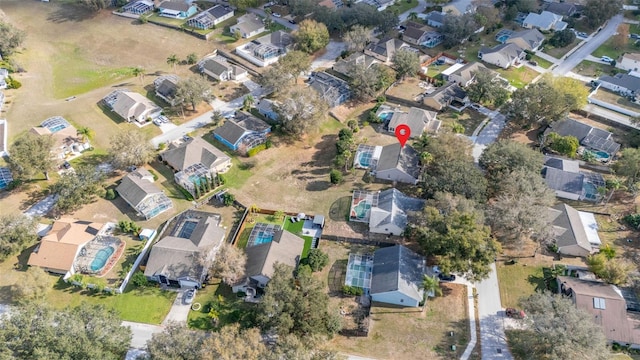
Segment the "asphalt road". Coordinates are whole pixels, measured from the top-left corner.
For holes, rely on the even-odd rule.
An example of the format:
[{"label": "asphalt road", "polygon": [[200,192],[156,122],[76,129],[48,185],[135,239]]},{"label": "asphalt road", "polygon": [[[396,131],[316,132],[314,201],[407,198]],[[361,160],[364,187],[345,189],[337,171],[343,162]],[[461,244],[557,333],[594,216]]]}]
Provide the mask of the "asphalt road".
[{"label": "asphalt road", "polygon": [[407,20],[408,16],[413,12],[415,12],[419,14],[424,12],[426,8],[426,1],[424,0],[418,0],[418,5],[415,7],[408,10],[404,12],[398,16],[399,20],[400,24],[401,23]]},{"label": "asphalt road", "polygon": [[602,44],[616,33],[618,26],[623,22],[623,16],[619,14],[610,19],[604,28],[585,43],[581,47],[568,57],[552,71],[553,75],[560,76],[565,74],[577,66],[580,62],[586,58]]},{"label": "asphalt road", "polygon": [[480,323],[480,337],[483,360],[496,360],[494,359],[512,360],[513,358],[508,348],[504,331],[504,312],[501,304],[495,263],[491,265],[491,272],[488,279],[475,284],[478,297],[478,315]]}]

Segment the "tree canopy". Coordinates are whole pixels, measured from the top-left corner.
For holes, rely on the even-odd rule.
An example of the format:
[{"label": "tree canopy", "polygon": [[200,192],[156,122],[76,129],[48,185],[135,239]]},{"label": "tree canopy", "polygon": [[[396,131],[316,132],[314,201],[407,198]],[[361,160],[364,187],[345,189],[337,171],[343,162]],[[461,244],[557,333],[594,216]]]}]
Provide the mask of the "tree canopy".
[{"label": "tree canopy", "polygon": [[394,55],[392,60],[396,73],[396,77],[401,81],[405,79],[405,77],[412,77],[416,75],[420,68],[420,61],[417,53],[415,52],[403,49],[399,49]]},{"label": "tree canopy", "polygon": [[595,323],[592,315],[583,310],[576,307],[571,299],[547,293],[535,293],[527,298],[520,301],[528,317],[526,321],[528,325],[527,330],[514,330],[508,335],[511,348],[514,353],[523,355],[527,358],[543,359],[547,360],[564,359],[607,360],[608,350],[606,344],[606,340],[601,327]]},{"label": "tree canopy", "polygon": [[571,29],[567,29],[555,32],[551,39],[549,39],[549,44],[555,47],[559,48],[567,46],[574,42],[576,38],[575,32]]},{"label": "tree canopy", "polygon": [[12,301],[22,304],[33,302],[43,301],[47,293],[52,289],[51,282],[51,276],[45,272],[42,268],[33,266],[35,267],[29,267],[16,282],[11,287]]},{"label": "tree canopy", "polygon": [[441,32],[444,36],[443,46],[447,49],[451,48],[460,44],[477,30],[479,26],[476,23],[474,14],[466,13],[462,15],[446,14],[444,19],[444,23],[441,29]]},{"label": "tree canopy", "polygon": [[363,26],[359,25],[354,25],[349,31],[345,32],[343,36],[343,40],[347,45],[347,50],[355,52],[360,52],[364,50],[373,37],[372,30]]},{"label": "tree canopy", "polygon": [[467,87],[467,92],[470,99],[475,102],[484,103],[492,103],[497,107],[502,106],[508,99],[510,95],[509,91],[503,88],[497,80],[496,80],[493,72],[487,69],[482,69],[474,73],[475,78],[474,82]]},{"label": "tree canopy", "polygon": [[93,11],[98,11],[100,10],[105,9],[111,4],[111,0],[76,0],[77,3]]},{"label": "tree canopy", "polygon": [[141,132],[135,131],[125,131],[123,130],[111,138],[111,145],[109,151],[113,165],[119,169],[125,169],[131,166],[141,166],[151,161],[154,156],[154,149]]},{"label": "tree canopy", "polygon": [[381,34],[386,34],[398,26],[399,20],[397,15],[390,11],[383,11],[379,12],[376,8],[364,3],[354,3],[349,6],[345,6],[338,9],[330,9],[320,5],[315,7],[311,17],[317,21],[325,24],[331,33],[343,33],[350,30],[357,25],[372,29],[376,28]]},{"label": "tree canopy", "polygon": [[616,0],[605,1],[597,0],[587,0],[584,6],[583,12],[583,16],[585,16],[586,21],[590,28],[594,29],[618,13],[622,7],[622,0]]},{"label": "tree canopy", "polygon": [[165,328],[163,332],[154,334],[152,338],[147,343],[148,355],[145,357],[150,360],[172,360],[176,359],[189,360],[201,360],[202,356],[202,345],[206,337],[205,332],[190,330],[186,326],[175,323],[169,323]]},{"label": "tree canopy", "polygon": [[26,36],[25,32],[18,29],[9,23],[0,20],[0,55],[4,57],[11,55],[17,48],[21,46]]},{"label": "tree canopy", "polygon": [[326,25],[311,19],[305,19],[298,26],[298,30],[293,35],[299,49],[309,54],[311,54],[319,50],[323,49],[329,44],[330,36]]},{"label": "tree canopy", "polygon": [[176,87],[176,98],[181,100],[182,104],[190,104],[195,112],[197,105],[203,101],[209,100],[211,95],[211,90],[208,83],[204,77],[195,75],[180,80]]},{"label": "tree canopy", "polygon": [[631,187],[635,185],[640,179],[640,149],[634,148],[626,148],[621,151],[621,156],[616,162],[613,166],[613,168],[617,174],[626,178],[627,186]]},{"label": "tree canopy", "polygon": [[576,107],[576,98],[572,95],[564,93],[553,86],[548,82],[542,81],[529,85],[528,87],[519,89],[514,92],[511,97],[512,101],[505,106],[505,113],[516,123],[529,126],[550,123],[564,118],[570,110]]},{"label": "tree canopy", "polygon": [[0,328],[0,354],[5,354],[20,359],[95,359],[116,360],[123,359],[131,340],[131,332],[129,328],[121,326],[121,320],[116,312],[101,306],[82,303],[79,307],[60,310],[54,310],[45,304],[38,304],[38,306],[26,306],[13,308],[10,316],[1,317],[2,326]]},{"label": "tree canopy", "polygon": [[299,86],[292,86],[285,92],[281,93],[278,97],[279,102],[274,105],[274,111],[278,114],[282,124],[282,129],[287,133],[295,137],[300,137],[308,133],[317,129],[320,123],[324,118],[328,109],[328,105],[318,94],[315,90],[309,87]]},{"label": "tree canopy", "polygon": [[16,178],[27,180],[33,179],[34,175],[40,173],[44,174],[45,178],[49,180],[49,172],[54,169],[54,163],[51,152],[54,144],[54,140],[52,136],[41,136],[29,132],[17,138],[11,147],[9,160],[11,168]]},{"label": "tree canopy", "polygon": [[514,141],[506,140],[500,140],[491,144],[484,150],[479,159],[479,164],[486,172],[489,188],[492,194],[501,191],[502,180],[510,173],[516,170],[525,170],[529,172],[539,174],[542,169],[544,162],[544,157],[540,152],[536,151],[525,145]]},{"label": "tree canopy", "polygon": [[358,64],[349,69],[349,83],[353,98],[358,101],[364,102],[369,101],[375,97],[381,90],[385,89],[392,84],[396,76],[393,70],[386,66],[378,64],[375,64],[367,68],[365,64]]},{"label": "tree canopy", "polygon": [[300,337],[310,337],[316,335],[330,336],[341,328],[338,311],[329,311],[329,300],[322,283],[314,279],[309,273],[301,272],[294,279],[293,268],[276,262],[274,266],[274,272],[265,290],[265,294],[262,300],[258,305],[257,320],[264,331],[274,330],[282,336],[289,334],[294,334]]},{"label": "tree canopy", "polygon": [[222,279],[223,282],[231,286],[236,284],[240,280],[245,277],[246,256],[242,250],[235,246],[225,243],[222,246],[218,252],[215,260],[211,268],[212,273],[216,276]]},{"label": "tree canopy", "polygon": [[13,213],[0,215],[0,261],[3,261],[9,257],[22,251],[27,247],[33,244],[38,239],[37,230],[37,226],[38,222],[36,218],[33,218],[20,214]]},{"label": "tree canopy", "polygon": [[472,281],[477,281],[487,278],[491,270],[489,265],[494,262],[496,254],[500,249],[500,244],[492,238],[488,227],[478,223],[473,212],[460,212],[454,209],[444,215],[439,209],[427,205],[422,213],[418,214],[415,222],[409,226],[407,233],[410,238],[417,240],[426,255],[435,257],[442,271],[447,273],[452,272],[458,273]]},{"label": "tree canopy", "polygon": [[53,207],[53,212],[57,214],[66,214],[78,210],[84,205],[91,203],[96,197],[102,188],[103,174],[98,171],[95,167],[89,166],[78,166],[74,172],[63,174],[56,183],[51,186],[50,190],[52,194],[55,194],[59,197]]}]

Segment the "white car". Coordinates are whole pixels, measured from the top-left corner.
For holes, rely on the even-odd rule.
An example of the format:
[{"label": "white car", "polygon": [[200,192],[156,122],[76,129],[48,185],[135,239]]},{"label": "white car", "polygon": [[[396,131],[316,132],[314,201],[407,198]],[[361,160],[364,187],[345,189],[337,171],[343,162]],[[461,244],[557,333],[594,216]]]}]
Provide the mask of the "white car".
[{"label": "white car", "polygon": [[162,123],[162,121],[158,118],[154,119],[153,118],[153,123],[158,126],[160,126]]},{"label": "white car", "polygon": [[609,62],[609,63],[613,61],[613,59],[607,56],[602,56],[601,59],[602,61]]},{"label": "white car", "polygon": [[282,16],[278,13],[272,13],[273,16],[277,18],[279,18]]}]

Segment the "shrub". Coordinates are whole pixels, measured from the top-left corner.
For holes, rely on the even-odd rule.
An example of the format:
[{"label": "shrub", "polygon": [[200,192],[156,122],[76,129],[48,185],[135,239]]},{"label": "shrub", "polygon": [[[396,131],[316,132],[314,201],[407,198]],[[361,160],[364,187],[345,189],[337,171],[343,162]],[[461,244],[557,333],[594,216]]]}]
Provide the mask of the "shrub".
[{"label": "shrub", "polygon": [[376,98],[376,102],[379,104],[383,104],[382,103],[386,102],[386,97],[384,95],[380,95]]},{"label": "shrub", "polygon": [[260,152],[267,149],[267,148],[266,144],[261,144],[252,148],[247,152],[247,156],[249,157],[253,157],[254,156]]},{"label": "shrub", "polygon": [[464,133],[465,129],[464,126],[456,122],[455,122],[451,125],[452,127],[452,131],[457,134],[461,134]]},{"label": "shrub", "polygon": [[7,89],[18,89],[22,86],[21,82],[20,82],[11,76],[10,75],[7,79],[6,84],[7,82]]},{"label": "shrub", "polygon": [[623,218],[624,222],[635,229],[638,229],[640,226],[640,214],[636,213],[637,214],[631,214],[627,215]]},{"label": "shrub", "polygon": [[273,143],[271,139],[267,139],[265,143],[266,150],[267,149],[268,149],[272,147],[273,145]]},{"label": "shrub", "polygon": [[533,56],[531,54],[527,53],[525,56],[525,58],[527,61],[531,60]]},{"label": "shrub", "polygon": [[354,296],[358,296],[363,295],[363,289],[359,287],[353,286],[344,285],[342,288],[343,294],[348,295]]},{"label": "shrub", "polygon": [[147,286],[149,282],[143,272],[137,271],[131,278],[131,282],[137,287],[143,287]]},{"label": "shrub", "polygon": [[117,195],[114,189],[107,189],[105,194],[105,198],[108,200],[112,200],[116,198]]},{"label": "shrub", "polygon": [[222,198],[224,206],[230,206],[234,204],[235,200],[235,196],[229,193],[225,193]]},{"label": "shrub", "polygon": [[149,170],[149,171],[152,175],[153,176],[153,180],[156,181],[158,180],[158,177],[154,170]]},{"label": "shrub", "polygon": [[160,143],[158,146],[158,150],[162,151],[163,150],[166,148],[167,144],[165,143]]},{"label": "shrub", "polygon": [[330,182],[335,185],[341,183],[343,179],[343,176],[341,171],[334,169],[330,171]]},{"label": "shrub", "polygon": [[311,249],[308,254],[307,258],[304,259],[303,263],[309,266],[311,271],[316,272],[321,271],[329,262],[329,258],[328,254],[324,253],[319,249]]}]

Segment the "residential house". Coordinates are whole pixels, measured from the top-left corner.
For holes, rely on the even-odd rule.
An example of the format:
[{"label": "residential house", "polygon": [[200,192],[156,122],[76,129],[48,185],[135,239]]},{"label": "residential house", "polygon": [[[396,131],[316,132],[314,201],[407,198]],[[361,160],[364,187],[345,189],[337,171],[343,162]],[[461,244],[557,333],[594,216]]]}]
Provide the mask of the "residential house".
[{"label": "residential house", "polygon": [[462,15],[466,13],[471,13],[475,12],[476,6],[474,5],[472,0],[454,0],[442,6],[442,14],[449,14],[453,15],[458,16]]},{"label": "residential house", "polygon": [[246,288],[264,288],[268,283],[274,272],[274,265],[278,263],[290,266],[294,268],[298,265],[304,248],[305,240],[285,230],[280,229],[275,232],[272,240],[270,241],[248,247],[245,250],[247,258],[246,267],[246,273],[247,279],[233,287],[234,292],[242,291],[246,292]]},{"label": "residential house", "polygon": [[[6,119],[0,119],[0,157],[3,157],[8,156],[8,123]],[[0,185],[2,181],[0,177]]]},{"label": "residential house", "polygon": [[145,267],[144,274],[148,279],[170,287],[175,287],[191,289],[200,288],[205,280],[210,265],[220,247],[224,242],[226,232],[222,225],[221,215],[200,211],[188,210],[182,214],[170,224],[167,233],[156,243],[152,247]]},{"label": "residential house", "polygon": [[544,31],[560,31],[566,29],[568,25],[566,22],[562,21],[563,16],[555,14],[551,12],[547,11],[543,11],[539,14],[535,13],[529,13],[527,17],[524,20],[522,25],[524,28],[531,29],[535,28]]},{"label": "residential house", "polygon": [[42,122],[40,126],[31,128],[30,132],[40,136],[50,136],[54,139],[54,144],[51,150],[54,158],[60,160],[79,155],[82,152],[91,147],[88,139],[82,139],[78,134],[76,128],[69,124],[67,120],[59,116],[55,116],[47,119]]},{"label": "residential house", "polygon": [[410,130],[410,138],[420,138],[425,131],[433,134],[437,133],[441,125],[441,121],[436,119],[437,113],[430,111],[414,107],[411,107],[409,112],[395,111],[387,126],[389,132],[395,133],[395,130],[398,125],[404,124],[409,126]]},{"label": "residential house", "polygon": [[436,28],[441,28],[444,24],[445,14],[441,12],[435,11],[431,11],[431,12],[427,14],[425,18],[427,25]]},{"label": "residential house", "polygon": [[640,53],[625,53],[620,57],[616,63],[616,67],[624,70],[631,71],[638,71],[640,68]]},{"label": "residential house", "polygon": [[580,211],[564,203],[561,203],[548,209],[548,213],[553,225],[554,235],[554,241],[558,248],[558,253],[565,255],[584,257],[598,252],[601,245],[601,241],[597,232],[598,226],[594,214]]},{"label": "residential house", "polygon": [[141,15],[154,10],[154,2],[149,0],[142,0],[138,1],[131,2],[122,7],[123,12],[132,14],[137,15]]},{"label": "residential house", "polygon": [[420,174],[421,169],[419,163],[419,153],[409,145],[402,146],[398,143],[388,145],[383,146],[380,152],[379,157],[371,159],[371,164],[370,168],[375,177],[381,180],[413,184],[417,184]]},{"label": "residential house", "polygon": [[179,77],[175,75],[164,75],[159,77],[154,80],[154,84],[155,92],[156,96],[162,99],[172,106],[176,106],[181,100],[176,98],[177,86],[179,81]]},{"label": "residential house", "polygon": [[333,66],[332,69],[337,72],[348,77],[353,70],[357,66],[362,66],[368,69],[373,66],[380,63],[379,61],[373,57],[362,53],[354,53],[343,59],[339,59]]},{"label": "residential house", "polygon": [[247,70],[239,66],[230,64],[223,56],[211,56],[205,58],[198,63],[198,67],[200,72],[209,76],[219,81],[240,80],[247,77]]},{"label": "residential house", "polygon": [[131,207],[135,209],[139,216],[148,220],[172,208],[172,203],[168,196],[154,184],[154,177],[147,169],[140,168],[130,173],[122,179],[119,185],[115,189],[118,193]]},{"label": "residential house", "polygon": [[640,78],[629,74],[624,74],[620,73],[613,76],[607,75],[602,75],[598,80],[599,85],[604,88],[615,92],[625,96],[630,96],[636,98],[640,97]]},{"label": "residential house", "polygon": [[234,16],[234,11],[231,7],[217,4],[212,7],[199,13],[191,18],[187,21],[187,25],[195,28],[204,30],[213,28],[224,21],[229,19]]},{"label": "residential house", "polygon": [[584,172],[579,169],[579,162],[575,161],[551,157],[547,157],[542,171],[542,175],[546,183],[550,189],[554,190],[557,197],[571,200],[592,201],[596,201],[599,199],[598,188],[605,185],[604,178],[599,173]]},{"label": "residential house", "polygon": [[344,3],[340,0],[323,0],[319,2],[318,5],[323,6],[330,9],[338,9],[343,7],[344,5]]},{"label": "residential house", "polygon": [[401,245],[377,249],[374,253],[370,293],[372,301],[389,304],[408,307],[418,307],[425,299],[424,289],[422,287],[422,283],[426,268],[426,259]]},{"label": "residential house", "polygon": [[278,61],[278,59],[291,49],[293,42],[292,36],[289,33],[279,30],[268,34],[250,42],[243,44],[235,49],[235,53],[254,64],[263,67],[265,67]]},{"label": "residential house", "polygon": [[455,82],[452,82],[440,87],[435,91],[429,94],[425,94],[423,98],[423,103],[427,106],[436,110],[439,111],[448,106],[453,106],[454,101],[463,105],[464,106],[470,102],[466,92]]},{"label": "residential house", "polygon": [[562,136],[572,136],[576,137],[582,146],[590,150],[594,150],[598,159],[603,160],[607,160],[611,157],[615,156],[619,150],[621,145],[614,141],[612,133],[608,131],[585,124],[573,119],[568,118],[564,120],[553,122],[544,132],[545,136],[552,132]]},{"label": "residential house", "polygon": [[424,206],[424,200],[413,198],[405,195],[394,188],[376,192],[370,192],[357,190],[353,192],[350,220],[360,222],[369,223],[369,232],[390,235],[401,235],[404,231],[408,223],[408,219],[412,212],[421,211]]},{"label": "residential house", "polygon": [[161,159],[176,172],[173,179],[181,186],[195,196],[196,190],[195,186],[218,173],[227,171],[231,166],[231,158],[199,136],[176,147],[172,145],[169,149],[160,155]]},{"label": "residential house", "polygon": [[162,109],[150,100],[139,93],[132,92],[125,89],[119,89],[113,91],[104,98],[103,99],[104,103],[113,111],[128,122],[135,121],[142,124],[146,123],[149,119],[153,119],[161,114]]},{"label": "residential house", "polygon": [[520,47],[512,43],[506,43],[492,47],[494,48],[481,47],[478,53],[478,57],[484,62],[506,69],[507,69],[511,66],[518,66],[524,59],[526,54]]},{"label": "residential house", "polygon": [[330,108],[341,105],[351,98],[351,92],[348,83],[344,80],[323,71],[324,72],[315,72],[311,74],[310,81],[310,86],[326,101]]},{"label": "residential house", "polygon": [[268,134],[271,132],[271,126],[262,120],[248,113],[242,112],[236,112],[235,118],[226,119],[223,125],[217,128],[213,131],[214,137],[232,150],[240,150],[245,152],[256,146],[266,142]]},{"label": "residential house", "polygon": [[257,35],[267,30],[266,29],[262,19],[256,15],[251,13],[246,13],[248,14],[243,15],[237,19],[237,23],[230,27],[230,32],[234,35],[237,31],[242,38],[249,38]]},{"label": "residential house", "polygon": [[484,65],[478,62],[472,62],[464,64],[462,63],[457,63],[442,72],[443,79],[448,82],[452,82],[457,84],[462,87],[466,87],[472,83],[475,78],[475,73],[478,71],[485,70],[490,71]]},{"label": "residential house", "polygon": [[391,62],[396,52],[401,49],[410,49],[409,45],[403,41],[399,39],[391,37],[380,40],[379,42],[370,44],[364,51],[365,54],[373,57],[382,62],[387,63]]},{"label": "residential house", "polygon": [[506,39],[505,43],[512,43],[524,50],[535,51],[541,46],[543,41],[545,40],[545,36],[537,29],[529,29],[515,32],[509,35],[508,39]]},{"label": "residential house", "polygon": [[402,40],[410,44],[432,48],[438,45],[444,41],[444,36],[440,33],[429,28],[420,28],[408,26],[402,35]]},{"label": "residential house", "polygon": [[161,2],[158,6],[159,16],[172,18],[179,19],[185,19],[195,14],[198,10],[196,5],[192,3],[185,0],[166,0]]},{"label": "residential house", "polygon": [[275,103],[273,100],[262,98],[255,106],[259,113],[269,119],[273,121],[278,121],[279,117],[277,113],[274,108]]},{"label": "residential house", "polygon": [[569,18],[575,14],[576,14],[578,9],[575,4],[568,2],[553,2],[548,4],[547,5],[545,11],[550,12],[562,17],[565,19]]},{"label": "residential house", "polygon": [[581,309],[592,315],[594,322],[601,327],[605,336],[608,341],[630,346],[637,349],[640,344],[640,322],[636,313],[631,313],[631,305],[625,300],[624,291],[617,287],[603,282],[564,276],[558,276],[557,281],[561,294],[569,297],[577,308]]},{"label": "residential house", "polygon": [[39,243],[30,255],[27,264],[30,266],[37,266],[48,272],[59,274],[66,274],[73,271],[74,262],[83,247],[103,232],[104,224],[67,218],[62,218],[54,222],[51,228],[45,236],[41,239]]}]

